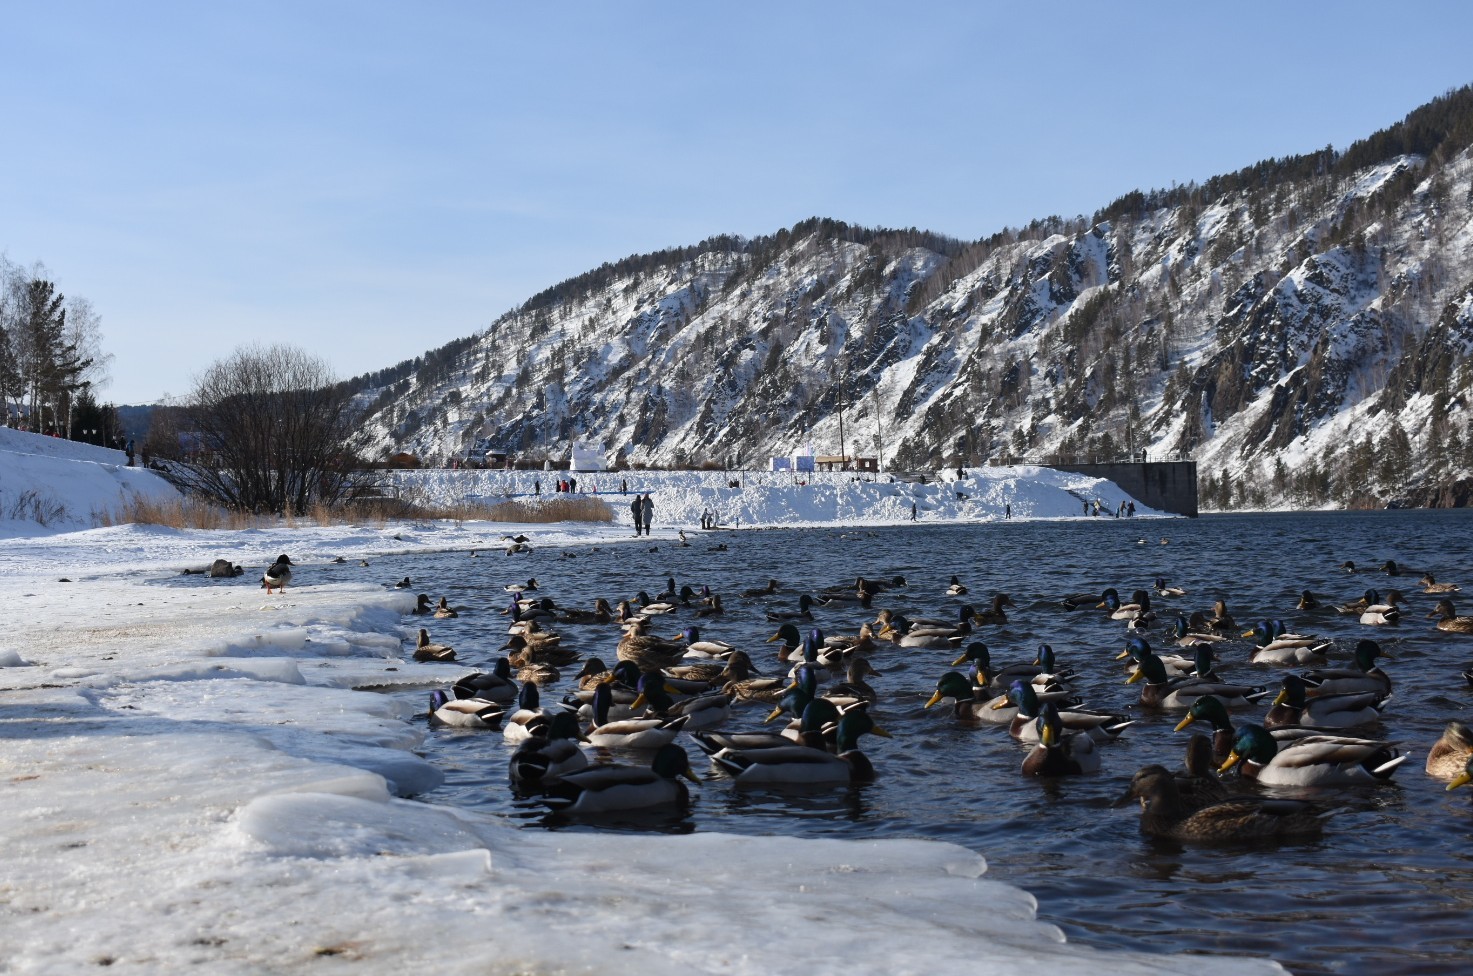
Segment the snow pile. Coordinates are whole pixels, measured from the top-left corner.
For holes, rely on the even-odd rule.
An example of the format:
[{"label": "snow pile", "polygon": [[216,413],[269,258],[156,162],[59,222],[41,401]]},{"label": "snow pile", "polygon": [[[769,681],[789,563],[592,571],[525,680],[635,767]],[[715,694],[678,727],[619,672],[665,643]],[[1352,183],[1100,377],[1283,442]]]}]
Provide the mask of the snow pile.
[{"label": "snow pile", "polygon": [[0,537],[35,531],[38,524],[64,528],[77,528],[95,525],[95,513],[117,510],[132,495],[161,499],[178,498],[178,492],[154,472],[138,467],[128,467],[122,452],[0,426]]}]

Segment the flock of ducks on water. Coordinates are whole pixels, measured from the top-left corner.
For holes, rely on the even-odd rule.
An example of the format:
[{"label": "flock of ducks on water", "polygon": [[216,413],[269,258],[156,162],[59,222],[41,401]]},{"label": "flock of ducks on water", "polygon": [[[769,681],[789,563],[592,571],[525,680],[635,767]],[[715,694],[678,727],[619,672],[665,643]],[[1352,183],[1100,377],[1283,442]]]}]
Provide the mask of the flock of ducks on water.
[{"label": "flock of ducks on water", "polygon": [[[868,609],[908,581],[861,578],[817,593],[789,594],[776,579],[738,594],[744,606],[761,605],[783,675],[764,675],[746,651],[701,632],[726,614],[719,594],[669,579],[663,591],[618,601],[595,599],[591,609],[562,608],[531,579],[506,586],[506,641],[492,670],[469,673],[431,696],[428,719],[432,725],[499,731],[515,748],[508,775],[519,794],[538,797],[554,810],[583,816],[687,804],[690,796],[682,778],[700,782],[678,737],[685,735],[739,785],[838,785],[874,779],[875,766],[859,747],[862,735],[890,737],[870,713],[878,695],[867,679],[884,674],[873,663],[889,655],[934,651],[939,676],[925,709],[947,702],[956,722],[997,725],[1030,748],[1020,766],[1026,776],[1068,776],[1099,771],[1101,749],[1133,724],[1126,714],[1087,709],[1049,644],[1040,644],[1033,661],[996,666],[982,634],[1007,623],[1011,597],[995,593],[981,609],[963,601],[950,617],[919,618],[882,608],[852,634],[824,634],[815,611]],[[1248,786],[1333,787],[1386,783],[1407,758],[1391,742],[1346,733],[1379,720],[1393,686],[1379,662],[1391,657],[1369,636],[1357,641],[1347,666],[1331,667],[1334,641],[1289,631],[1281,620],[1261,619],[1244,629],[1219,599],[1210,611],[1158,612],[1155,601],[1186,599],[1188,592],[1159,578],[1123,599],[1117,589],[1063,597],[1062,608],[1098,614],[1123,626],[1125,681],[1138,686],[1141,710],[1183,714],[1176,731],[1196,727],[1179,770],[1153,763],[1136,772],[1124,799],[1139,800],[1143,833],[1182,840],[1221,843],[1318,834],[1329,814],[1308,801],[1263,797]],[[1396,625],[1406,599],[1398,588],[1367,588],[1360,598],[1335,606],[1304,590],[1296,608],[1353,615],[1368,629]],[[1429,752],[1425,771],[1454,789],[1473,781],[1473,731],[1454,720]],[[1473,634],[1473,617],[1458,616],[1451,599],[1459,588],[1425,573],[1417,592],[1439,598],[1428,616],[1442,633]],[[616,640],[612,665],[564,645],[559,626],[601,628]],[[1248,664],[1285,669],[1274,684],[1225,680],[1216,669],[1229,655]],[[414,658],[426,662],[454,662],[456,653],[420,627]],[[728,729],[734,714],[759,705],[764,725],[785,719],[780,731]],[[420,593],[413,615],[448,620],[466,611]],[[592,763],[583,744],[617,753],[638,749],[647,762]],[[261,578],[268,592],[290,582],[292,563],[283,554]],[[576,664],[572,691],[557,701],[544,702],[543,690]],[[954,575],[940,594],[962,602],[969,589]],[[652,629],[667,618],[685,624],[675,636],[659,637]],[[1374,570],[1392,578],[1415,575],[1388,561]],[[1259,720],[1235,722],[1231,712],[1260,709],[1268,707]],[[1370,572],[1345,562],[1346,573]]]}]

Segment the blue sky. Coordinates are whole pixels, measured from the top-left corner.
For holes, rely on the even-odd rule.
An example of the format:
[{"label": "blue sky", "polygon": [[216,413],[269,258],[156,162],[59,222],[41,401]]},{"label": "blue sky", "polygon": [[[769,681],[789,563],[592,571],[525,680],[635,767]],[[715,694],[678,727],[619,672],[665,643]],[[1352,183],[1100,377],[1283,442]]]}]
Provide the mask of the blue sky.
[{"label": "blue sky", "polygon": [[201,370],[242,343],[287,341],[323,357],[343,377],[390,365],[480,329],[539,290],[609,260],[731,232],[755,237],[817,214],[866,225],[919,226],[968,240],[1045,215],[1089,213],[1125,192],[1206,178],[1269,157],[1352,143],[1448,89],[1472,82],[1473,3],[1070,3],[1047,4],[919,3],[180,3],[12,4],[0,33],[0,112],[8,131],[0,161],[0,249],[12,263],[43,262],[62,291],[87,297],[101,317],[105,348],[117,357],[104,398],[127,404],[186,393]]}]

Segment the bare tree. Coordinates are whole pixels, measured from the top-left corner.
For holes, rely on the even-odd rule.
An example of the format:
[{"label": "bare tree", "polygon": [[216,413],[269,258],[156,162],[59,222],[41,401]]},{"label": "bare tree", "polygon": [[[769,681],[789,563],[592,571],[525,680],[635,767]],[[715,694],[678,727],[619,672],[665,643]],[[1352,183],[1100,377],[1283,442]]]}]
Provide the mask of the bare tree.
[{"label": "bare tree", "polygon": [[150,444],[166,464],[167,475],[181,488],[201,493],[231,508],[263,513],[303,514],[315,503],[335,504],[349,495],[354,464],[347,446],[355,418],[351,398],[324,362],[292,346],[243,347],[210,367],[197,381],[178,419],[178,433],[172,444]]}]

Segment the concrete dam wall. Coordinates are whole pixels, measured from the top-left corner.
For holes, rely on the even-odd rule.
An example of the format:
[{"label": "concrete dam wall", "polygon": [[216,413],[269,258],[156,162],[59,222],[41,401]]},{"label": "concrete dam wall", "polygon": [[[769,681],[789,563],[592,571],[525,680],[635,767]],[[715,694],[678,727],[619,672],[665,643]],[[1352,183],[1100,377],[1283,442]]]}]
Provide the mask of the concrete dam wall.
[{"label": "concrete dam wall", "polygon": [[1197,475],[1195,461],[1171,461],[1121,462],[1097,463],[1050,463],[1043,465],[1059,470],[1099,477],[1112,481],[1134,498],[1155,509],[1183,516],[1198,517]]}]

